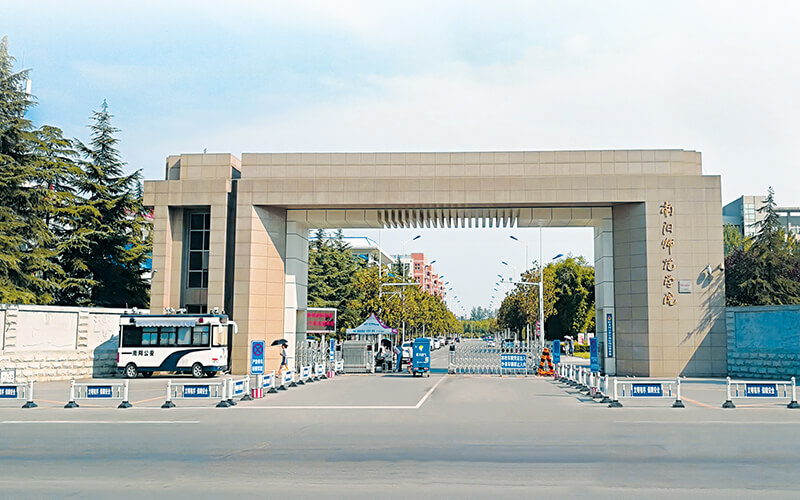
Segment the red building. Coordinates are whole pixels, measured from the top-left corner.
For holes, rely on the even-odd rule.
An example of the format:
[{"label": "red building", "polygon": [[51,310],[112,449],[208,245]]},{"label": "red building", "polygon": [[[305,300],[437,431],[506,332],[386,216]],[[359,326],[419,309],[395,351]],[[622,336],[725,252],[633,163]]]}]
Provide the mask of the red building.
[{"label": "red building", "polygon": [[444,282],[439,279],[439,275],[435,272],[433,266],[426,259],[424,253],[411,253],[411,274],[414,280],[419,283],[423,291],[444,298],[445,294]]}]

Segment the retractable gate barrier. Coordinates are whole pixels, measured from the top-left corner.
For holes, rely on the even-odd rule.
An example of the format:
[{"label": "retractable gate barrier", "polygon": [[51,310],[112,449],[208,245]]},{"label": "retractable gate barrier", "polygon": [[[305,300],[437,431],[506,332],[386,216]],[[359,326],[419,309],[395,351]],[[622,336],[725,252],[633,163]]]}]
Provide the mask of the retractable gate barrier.
[{"label": "retractable gate barrier", "polygon": [[730,377],[727,377],[727,398],[721,408],[736,408],[732,399],[762,398],[787,399],[791,398],[786,408],[795,409],[800,408],[800,404],[797,403],[795,377],[787,381],[732,381]]},{"label": "retractable gate barrier", "polygon": [[26,384],[6,384],[0,385],[0,399],[7,399],[22,400],[26,401],[21,408],[36,408],[37,406],[33,399],[33,388],[34,382],[29,382]]},{"label": "retractable gate barrier", "polygon": [[538,362],[537,355],[537,343],[524,343],[510,347],[490,347],[484,342],[461,342],[450,352],[448,373],[463,374],[507,374],[511,373],[520,374],[534,373]]},{"label": "retractable gate barrier", "polygon": [[226,388],[228,381],[224,379],[218,382],[203,383],[189,382],[177,382],[177,383],[167,380],[166,401],[160,408],[173,408],[176,406],[172,401],[179,399],[188,399],[192,400],[199,399],[220,399],[216,406],[219,407],[229,407],[227,396]]},{"label": "retractable gate barrier", "polygon": [[655,398],[674,399],[672,406],[674,408],[684,408],[680,392],[680,377],[673,380],[631,379],[619,380],[614,376],[612,384],[612,400],[607,407],[615,408],[624,406],[618,401],[622,398]]},{"label": "retractable gate barrier", "polygon": [[343,368],[346,373],[363,373],[374,372],[374,359],[372,351],[368,349],[370,344],[366,341],[353,340],[355,341],[344,341],[342,344]]},{"label": "retractable gate barrier", "polygon": [[128,408],[132,407],[129,401],[129,381],[125,380],[120,383],[77,383],[71,379],[69,391],[69,402],[63,407],[68,408],[75,408],[79,407],[76,400],[119,400],[122,402],[116,407],[121,408]]}]

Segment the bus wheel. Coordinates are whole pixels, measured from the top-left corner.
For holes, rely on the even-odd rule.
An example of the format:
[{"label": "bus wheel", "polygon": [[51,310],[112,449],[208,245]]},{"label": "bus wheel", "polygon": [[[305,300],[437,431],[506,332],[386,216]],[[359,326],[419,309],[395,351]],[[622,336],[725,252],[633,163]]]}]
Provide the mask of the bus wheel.
[{"label": "bus wheel", "polygon": [[153,376],[154,372],[152,371],[144,371],[143,370],[142,375],[145,378],[149,378]]},{"label": "bus wheel", "polygon": [[191,372],[193,377],[196,378],[201,378],[204,376],[204,372],[203,367],[200,363],[196,363],[192,365]]},{"label": "bus wheel", "polygon": [[131,379],[136,378],[137,374],[137,369],[135,364],[131,363],[127,364],[124,370],[124,374],[125,378],[127,378]]}]

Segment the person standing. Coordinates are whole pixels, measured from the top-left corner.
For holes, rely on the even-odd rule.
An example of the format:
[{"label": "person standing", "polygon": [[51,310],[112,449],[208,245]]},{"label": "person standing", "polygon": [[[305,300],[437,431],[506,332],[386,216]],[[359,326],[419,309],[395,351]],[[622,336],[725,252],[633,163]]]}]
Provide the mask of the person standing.
[{"label": "person standing", "polygon": [[402,349],[395,344],[393,348],[396,358],[396,365],[395,372],[401,372],[402,362]]}]

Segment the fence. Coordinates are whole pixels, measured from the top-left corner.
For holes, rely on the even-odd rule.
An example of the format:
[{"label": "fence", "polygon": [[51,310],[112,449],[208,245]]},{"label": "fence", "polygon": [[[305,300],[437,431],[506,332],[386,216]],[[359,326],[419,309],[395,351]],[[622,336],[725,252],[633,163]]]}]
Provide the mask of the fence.
[{"label": "fence", "polygon": [[587,366],[579,366],[572,364],[559,364],[555,366],[554,379],[562,382],[570,386],[578,388],[582,393],[595,399],[599,399],[601,403],[610,403],[609,392],[609,379],[607,375],[601,375],[598,373],[593,373]]},{"label": "fence", "polygon": [[166,396],[166,401],[160,408],[173,408],[176,406],[172,401],[176,399],[213,399],[220,398],[220,402],[215,406],[220,407],[226,407],[231,406],[227,403],[226,396],[226,379],[216,382],[204,383],[200,384],[193,382],[181,382],[175,383],[170,380],[167,381]]},{"label": "fence", "polygon": [[34,382],[29,382],[26,384],[6,384],[0,385],[0,399],[7,399],[24,400],[26,401],[21,408],[36,408],[37,406],[33,399],[33,386]]},{"label": "fence", "polygon": [[797,403],[795,377],[787,381],[734,381],[728,376],[726,382],[727,398],[721,408],[736,408],[733,399],[760,398],[776,398],[787,399],[791,397],[790,401],[787,405],[787,408],[794,409],[800,408],[800,404]]},{"label": "fence", "polygon": [[69,400],[63,408],[75,408],[80,407],[75,400],[120,400],[121,402],[117,408],[128,408],[132,407],[128,399],[129,389],[129,381],[125,380],[120,383],[105,383],[101,384],[83,383],[76,384],[74,380],[71,380],[69,390]]},{"label": "fence", "polygon": [[607,407],[615,408],[624,406],[618,401],[622,398],[656,398],[675,399],[672,405],[673,408],[684,408],[685,406],[681,399],[680,377],[673,380],[631,379],[620,380],[614,377],[612,387],[612,400]]},{"label": "fence", "polygon": [[463,341],[450,350],[450,355],[448,372],[458,374],[502,374],[515,373],[522,374],[535,373],[538,366],[539,347],[537,342],[529,343],[525,342],[505,347],[489,347],[485,342]]}]

